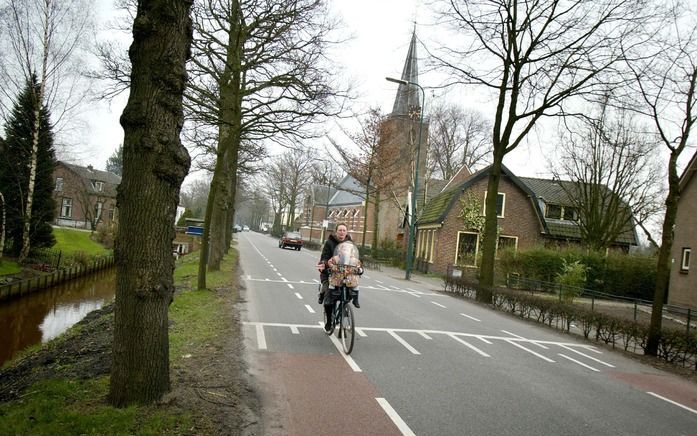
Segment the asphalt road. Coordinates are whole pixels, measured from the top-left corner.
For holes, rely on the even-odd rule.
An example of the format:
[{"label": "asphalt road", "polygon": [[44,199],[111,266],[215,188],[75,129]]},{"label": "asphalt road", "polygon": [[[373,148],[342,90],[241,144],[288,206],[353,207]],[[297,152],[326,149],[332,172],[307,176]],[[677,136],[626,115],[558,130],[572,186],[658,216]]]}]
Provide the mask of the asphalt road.
[{"label": "asphalt road", "polygon": [[361,280],[361,309],[355,310],[358,334],[353,354],[344,356],[336,339],[325,336],[321,328],[322,310],[317,303],[318,275],[314,266],[319,256],[317,251],[280,249],[274,238],[253,232],[237,233],[246,303],[244,326],[250,369],[263,394],[265,435],[697,435],[697,385],[577,339],[440,292],[441,282],[417,276],[406,282],[401,271],[386,269],[381,272],[368,270]]}]

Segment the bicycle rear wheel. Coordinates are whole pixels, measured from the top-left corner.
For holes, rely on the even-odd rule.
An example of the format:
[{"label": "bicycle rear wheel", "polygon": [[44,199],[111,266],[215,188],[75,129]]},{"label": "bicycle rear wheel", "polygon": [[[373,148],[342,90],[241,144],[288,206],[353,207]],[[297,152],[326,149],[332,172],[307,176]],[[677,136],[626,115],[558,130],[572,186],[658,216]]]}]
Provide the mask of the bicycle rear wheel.
[{"label": "bicycle rear wheel", "polygon": [[347,302],[343,306],[343,311],[340,322],[340,331],[339,335],[341,340],[343,350],[346,355],[350,354],[354,346],[355,332],[355,322],[353,310]]}]

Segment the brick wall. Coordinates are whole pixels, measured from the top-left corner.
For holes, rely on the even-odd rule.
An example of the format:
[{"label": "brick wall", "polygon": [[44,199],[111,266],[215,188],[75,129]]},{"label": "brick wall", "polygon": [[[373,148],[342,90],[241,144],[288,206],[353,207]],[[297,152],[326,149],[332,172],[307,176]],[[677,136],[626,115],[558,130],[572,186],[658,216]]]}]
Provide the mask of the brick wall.
[{"label": "brick wall", "polygon": [[[672,251],[672,266],[670,276],[670,285],[667,303],[697,308],[697,259],[697,234],[695,230],[697,226],[697,182],[693,176],[684,188],[679,201]],[[681,271],[683,248],[688,248],[692,250],[691,268],[687,271]]]},{"label": "brick wall", "polygon": [[[499,186],[499,192],[506,194],[505,202],[504,217],[498,219],[498,224],[501,230],[500,236],[518,236],[517,249],[526,250],[541,243],[541,230],[539,221],[534,211],[530,198],[503,174]],[[449,212],[442,226],[437,232],[434,247],[435,253],[432,271],[442,273],[446,273],[448,265],[455,263],[456,256],[458,232],[465,231],[462,219],[458,216],[462,207],[461,200],[466,197],[465,193],[460,195]],[[483,203],[488,181],[485,177],[470,187],[468,191],[475,195]]]}]

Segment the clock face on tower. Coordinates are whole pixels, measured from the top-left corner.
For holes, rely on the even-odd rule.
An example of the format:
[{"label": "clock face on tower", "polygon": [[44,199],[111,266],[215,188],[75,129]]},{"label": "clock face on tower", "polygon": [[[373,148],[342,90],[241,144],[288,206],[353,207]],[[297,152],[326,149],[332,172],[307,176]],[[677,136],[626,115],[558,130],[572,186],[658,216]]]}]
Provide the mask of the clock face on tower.
[{"label": "clock face on tower", "polygon": [[420,114],[420,107],[416,105],[410,105],[408,110],[408,114],[409,116],[412,120],[416,120],[419,118]]}]

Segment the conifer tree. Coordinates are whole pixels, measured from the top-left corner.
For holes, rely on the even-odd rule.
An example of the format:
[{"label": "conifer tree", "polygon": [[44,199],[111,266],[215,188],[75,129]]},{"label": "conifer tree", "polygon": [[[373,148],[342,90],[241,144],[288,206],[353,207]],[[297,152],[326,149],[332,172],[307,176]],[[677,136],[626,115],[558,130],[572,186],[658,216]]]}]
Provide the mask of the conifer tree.
[{"label": "conifer tree", "polygon": [[[32,76],[14,104],[11,115],[5,127],[6,139],[4,145],[0,150],[0,189],[3,193],[6,209],[6,235],[9,253],[16,255],[20,253],[23,243],[23,226],[26,215],[25,211],[30,173],[33,134],[37,102],[36,97],[39,85],[36,76]],[[30,247],[50,247],[56,243],[49,223],[55,218],[55,203],[52,196],[54,188],[53,173],[56,163],[53,133],[48,109],[43,104],[40,110],[39,140],[38,142],[36,176],[30,222]]]}]

